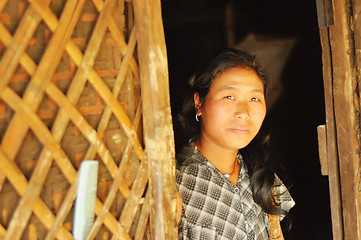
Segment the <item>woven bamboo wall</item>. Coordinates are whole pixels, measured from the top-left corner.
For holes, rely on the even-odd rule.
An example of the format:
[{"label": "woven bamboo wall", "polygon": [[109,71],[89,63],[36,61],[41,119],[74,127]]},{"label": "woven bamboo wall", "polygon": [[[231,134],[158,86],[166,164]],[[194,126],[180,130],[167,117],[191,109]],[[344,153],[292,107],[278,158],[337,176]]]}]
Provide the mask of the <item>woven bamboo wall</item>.
[{"label": "woven bamboo wall", "polygon": [[[77,171],[83,159],[95,159],[99,161],[99,170],[95,222],[88,239],[141,239],[145,238],[170,239],[176,236],[174,190],[174,150],[168,91],[166,56],[159,1],[151,1],[95,0],[0,0],[0,7],[0,174],[0,239],[72,239],[73,208],[77,187]],[[159,51],[154,58],[154,48]],[[163,182],[157,182],[160,176]]]}]

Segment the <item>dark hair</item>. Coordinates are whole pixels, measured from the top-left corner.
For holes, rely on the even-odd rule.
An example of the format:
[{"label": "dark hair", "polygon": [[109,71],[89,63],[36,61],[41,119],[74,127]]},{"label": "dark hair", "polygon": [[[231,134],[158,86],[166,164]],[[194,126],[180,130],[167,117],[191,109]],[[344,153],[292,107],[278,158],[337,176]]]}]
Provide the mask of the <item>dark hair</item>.
[{"label": "dark hair", "polygon": [[[202,103],[205,99],[216,76],[230,68],[248,68],[253,69],[263,83],[264,87],[264,93],[266,100],[270,89],[270,83],[266,75],[264,70],[256,60],[255,56],[252,56],[245,52],[236,49],[226,48],[215,53],[204,63],[199,71],[190,82],[191,94],[184,103],[182,112],[178,119],[179,119],[186,133],[189,133],[189,138],[194,138],[198,136],[200,132],[200,125],[195,119],[195,109],[194,105],[193,94],[197,92]],[[275,177],[269,151],[269,143],[270,137],[265,125],[263,124],[260,131],[252,141],[244,148],[239,150],[247,167],[250,178],[254,201],[259,204],[266,213],[275,214],[280,214],[285,213],[274,203],[274,183]]]}]

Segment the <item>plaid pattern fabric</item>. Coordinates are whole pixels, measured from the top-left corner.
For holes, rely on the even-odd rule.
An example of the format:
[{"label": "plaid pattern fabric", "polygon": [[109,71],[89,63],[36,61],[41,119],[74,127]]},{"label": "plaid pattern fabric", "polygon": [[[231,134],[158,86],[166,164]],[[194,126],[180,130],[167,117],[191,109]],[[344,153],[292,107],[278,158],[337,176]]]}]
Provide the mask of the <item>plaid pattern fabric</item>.
[{"label": "plaid pattern fabric", "polygon": [[[268,239],[269,235],[269,227],[268,216],[253,199],[250,182],[245,164],[239,154],[238,161],[241,167],[238,180],[237,187],[228,180],[208,161],[189,143],[178,156],[178,160],[183,161],[182,165],[177,167],[176,177],[178,190],[183,199],[183,211],[181,220],[179,223],[179,239],[245,239],[249,240],[254,239]],[[289,211],[295,203],[289,193],[277,176],[276,179],[276,192],[283,193],[278,200],[282,209]]]}]

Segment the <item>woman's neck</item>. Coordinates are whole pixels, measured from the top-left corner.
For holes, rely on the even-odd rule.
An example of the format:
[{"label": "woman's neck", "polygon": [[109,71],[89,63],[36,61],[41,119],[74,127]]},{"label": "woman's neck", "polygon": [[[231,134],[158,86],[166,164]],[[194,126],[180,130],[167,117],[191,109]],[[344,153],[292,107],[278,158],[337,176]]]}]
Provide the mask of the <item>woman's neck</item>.
[{"label": "woman's neck", "polygon": [[227,173],[231,173],[234,169],[235,161],[237,156],[238,150],[239,149],[229,149],[223,148],[201,137],[198,137],[195,142],[197,146],[198,151],[210,162],[211,162],[213,166],[217,168],[220,172],[224,174]]}]

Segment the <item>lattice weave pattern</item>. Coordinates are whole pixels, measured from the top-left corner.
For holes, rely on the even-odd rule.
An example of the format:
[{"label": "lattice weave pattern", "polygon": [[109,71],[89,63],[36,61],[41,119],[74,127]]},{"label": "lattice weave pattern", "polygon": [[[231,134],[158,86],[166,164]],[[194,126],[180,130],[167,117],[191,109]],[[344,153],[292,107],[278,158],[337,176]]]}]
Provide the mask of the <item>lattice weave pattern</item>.
[{"label": "lattice weave pattern", "polygon": [[146,237],[149,212],[148,195],[145,190],[147,185],[147,160],[144,156],[142,142],[141,108],[139,74],[137,62],[135,25],[133,19],[133,5],[131,1],[117,0],[0,0],[0,135],[1,139],[0,156],[0,239],[73,239],[71,232],[73,213],[73,206],[76,195],[77,180],[77,171],[83,159],[95,159],[99,161],[99,175],[95,222],[88,238],[105,239],[115,238],[124,239],[142,239]]}]

